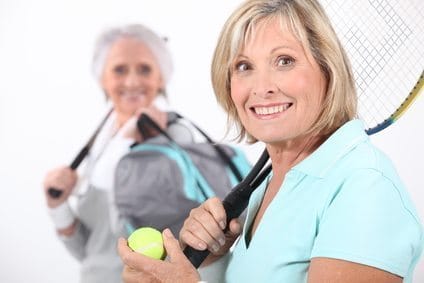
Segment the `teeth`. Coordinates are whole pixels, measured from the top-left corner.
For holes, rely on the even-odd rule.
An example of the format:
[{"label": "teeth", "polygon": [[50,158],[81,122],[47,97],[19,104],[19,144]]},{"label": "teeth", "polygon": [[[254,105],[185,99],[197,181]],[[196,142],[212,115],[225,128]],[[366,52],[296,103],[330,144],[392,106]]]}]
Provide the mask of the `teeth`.
[{"label": "teeth", "polygon": [[136,93],[135,93],[126,92],[122,93],[122,96],[134,97],[138,96],[142,96],[145,94],[143,93],[138,92]]},{"label": "teeth", "polygon": [[271,114],[280,113],[286,110],[290,107],[291,104],[287,103],[282,105],[270,107],[255,107],[254,110],[256,114],[261,115],[269,115]]}]

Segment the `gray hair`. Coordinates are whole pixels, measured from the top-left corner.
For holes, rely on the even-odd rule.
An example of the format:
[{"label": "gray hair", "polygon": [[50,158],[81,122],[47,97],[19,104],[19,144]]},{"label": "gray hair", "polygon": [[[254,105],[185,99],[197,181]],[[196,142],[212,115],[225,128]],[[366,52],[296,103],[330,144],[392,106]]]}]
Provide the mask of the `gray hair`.
[{"label": "gray hair", "polygon": [[92,70],[95,77],[100,82],[103,71],[107,54],[113,44],[119,39],[123,37],[129,37],[138,40],[146,45],[151,50],[157,61],[159,66],[164,84],[166,86],[170,79],[173,72],[173,64],[171,54],[166,44],[166,40],[160,37],[150,29],[143,25],[139,24],[133,24],[112,28],[105,31],[100,35],[95,45],[94,54],[92,62]]}]

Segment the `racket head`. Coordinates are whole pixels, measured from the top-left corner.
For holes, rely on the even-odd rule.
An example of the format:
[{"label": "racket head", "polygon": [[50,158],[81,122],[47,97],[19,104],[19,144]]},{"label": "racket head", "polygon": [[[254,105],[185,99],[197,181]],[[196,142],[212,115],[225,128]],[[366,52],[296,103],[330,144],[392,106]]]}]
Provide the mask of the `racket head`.
[{"label": "racket head", "polygon": [[405,0],[401,1],[393,0],[378,1],[366,0],[320,0],[329,17],[332,24],[350,59],[353,70],[358,96],[358,116],[364,122],[367,134],[374,134],[388,127],[401,117],[421,92],[423,88],[424,50],[424,0]]}]

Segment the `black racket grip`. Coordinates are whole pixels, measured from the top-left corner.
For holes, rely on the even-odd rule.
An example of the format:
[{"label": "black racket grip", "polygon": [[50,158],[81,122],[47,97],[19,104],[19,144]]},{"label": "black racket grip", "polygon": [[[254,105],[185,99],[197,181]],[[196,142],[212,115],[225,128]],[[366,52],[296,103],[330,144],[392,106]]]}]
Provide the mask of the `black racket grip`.
[{"label": "black racket grip", "polygon": [[197,269],[205,259],[210,253],[209,250],[201,250],[203,251],[197,250],[189,246],[187,246],[183,251],[188,260],[192,263],[193,266]]},{"label": "black racket grip", "polygon": [[[76,170],[81,163],[87,155],[89,151],[89,146],[84,146],[72,162],[70,166],[70,167],[72,170]],[[59,189],[51,187],[51,188],[48,189],[48,194],[53,198],[58,198],[62,195],[63,191]]]},{"label": "black racket grip", "polygon": [[[224,233],[228,231],[229,227],[229,222],[233,219],[239,217],[244,210],[246,209],[252,189],[250,186],[243,182],[239,184],[227,195],[223,201],[223,205],[226,213],[227,219],[227,226],[224,230]],[[195,268],[198,268],[209,254],[211,252],[208,250],[197,250],[189,246],[187,246],[183,251],[185,255]]]},{"label": "black racket grip", "polygon": [[49,193],[50,197],[55,198],[59,198],[62,194],[62,190],[57,189],[53,188],[49,188],[48,191],[48,195]]}]

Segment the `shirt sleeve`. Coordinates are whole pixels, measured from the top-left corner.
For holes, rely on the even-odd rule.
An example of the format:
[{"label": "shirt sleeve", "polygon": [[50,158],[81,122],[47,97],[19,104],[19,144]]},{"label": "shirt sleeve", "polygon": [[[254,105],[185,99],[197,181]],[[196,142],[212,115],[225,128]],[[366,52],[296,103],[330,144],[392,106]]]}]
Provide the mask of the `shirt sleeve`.
[{"label": "shirt sleeve", "polygon": [[336,194],[332,196],[323,212],[311,257],[326,257],[340,259],[372,266],[404,277],[409,273],[409,269],[417,259],[421,251],[422,232],[420,223],[414,214],[409,199],[405,199],[404,188],[400,188],[379,172],[374,170],[362,169],[350,176],[341,186]]},{"label": "shirt sleeve", "polygon": [[73,235],[69,236],[65,236],[59,235],[59,237],[64,244],[66,248],[73,257],[80,261],[82,261],[86,256],[85,248],[87,243],[89,234],[87,229],[86,228],[82,223],[78,222],[75,233]]}]

